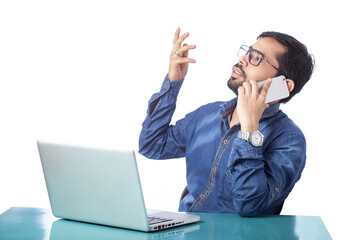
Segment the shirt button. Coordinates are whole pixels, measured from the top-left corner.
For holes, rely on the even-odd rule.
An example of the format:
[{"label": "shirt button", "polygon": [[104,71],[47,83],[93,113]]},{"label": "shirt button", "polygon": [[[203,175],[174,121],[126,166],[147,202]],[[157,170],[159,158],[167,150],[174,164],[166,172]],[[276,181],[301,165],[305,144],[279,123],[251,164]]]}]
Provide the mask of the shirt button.
[{"label": "shirt button", "polygon": [[272,198],[276,197],[274,196],[276,195],[272,194]]},{"label": "shirt button", "polygon": [[214,172],[216,172],[216,168],[215,167],[211,170]]},{"label": "shirt button", "polygon": [[222,141],[225,143],[223,144],[227,144],[227,140]]},{"label": "shirt button", "polygon": [[203,194],[199,197],[203,199],[205,196]]},{"label": "shirt button", "polygon": [[168,88],[168,84],[166,84],[163,86],[167,89]]},{"label": "shirt button", "polygon": [[277,186],[275,189],[276,192],[279,192],[279,188]]}]

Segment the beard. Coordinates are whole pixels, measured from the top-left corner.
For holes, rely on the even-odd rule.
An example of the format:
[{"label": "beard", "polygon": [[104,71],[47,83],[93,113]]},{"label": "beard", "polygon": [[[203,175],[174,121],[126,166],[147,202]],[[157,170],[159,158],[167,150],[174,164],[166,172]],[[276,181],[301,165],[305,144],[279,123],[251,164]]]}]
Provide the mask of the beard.
[{"label": "beard", "polygon": [[227,85],[237,96],[238,94],[238,89],[246,80],[246,75],[243,69],[242,65],[236,64],[233,66],[233,70],[234,72],[234,67],[236,67],[240,70],[241,76],[242,74],[243,79],[239,79],[232,76],[230,78],[227,83]]}]

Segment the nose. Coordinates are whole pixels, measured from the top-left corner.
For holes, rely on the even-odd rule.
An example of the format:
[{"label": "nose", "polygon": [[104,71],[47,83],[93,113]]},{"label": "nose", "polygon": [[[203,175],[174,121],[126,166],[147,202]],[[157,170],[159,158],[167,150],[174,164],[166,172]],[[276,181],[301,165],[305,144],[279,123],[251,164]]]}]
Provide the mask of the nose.
[{"label": "nose", "polygon": [[239,56],[238,61],[239,64],[244,66],[245,68],[248,64],[248,55],[242,55],[244,56]]}]

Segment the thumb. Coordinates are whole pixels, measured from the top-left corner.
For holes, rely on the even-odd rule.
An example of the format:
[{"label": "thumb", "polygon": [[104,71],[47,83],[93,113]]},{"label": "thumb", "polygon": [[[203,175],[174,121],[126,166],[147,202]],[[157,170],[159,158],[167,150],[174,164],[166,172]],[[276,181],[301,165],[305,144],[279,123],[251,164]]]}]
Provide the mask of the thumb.
[{"label": "thumb", "polygon": [[268,91],[272,82],[271,78],[267,79],[262,88],[260,94],[261,95],[264,97],[266,97]]}]

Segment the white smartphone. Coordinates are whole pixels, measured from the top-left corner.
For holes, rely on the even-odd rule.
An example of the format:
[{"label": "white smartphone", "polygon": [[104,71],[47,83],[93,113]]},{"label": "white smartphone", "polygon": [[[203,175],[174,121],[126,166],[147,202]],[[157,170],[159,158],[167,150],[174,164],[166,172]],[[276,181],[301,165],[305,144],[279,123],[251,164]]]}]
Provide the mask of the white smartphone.
[{"label": "white smartphone", "polygon": [[[290,95],[287,84],[286,78],[283,76],[280,76],[272,78],[272,82],[268,90],[268,92],[266,98],[265,103],[268,103],[280,100],[286,98]],[[266,81],[267,80],[259,82],[258,81],[258,86],[259,92]]]}]

